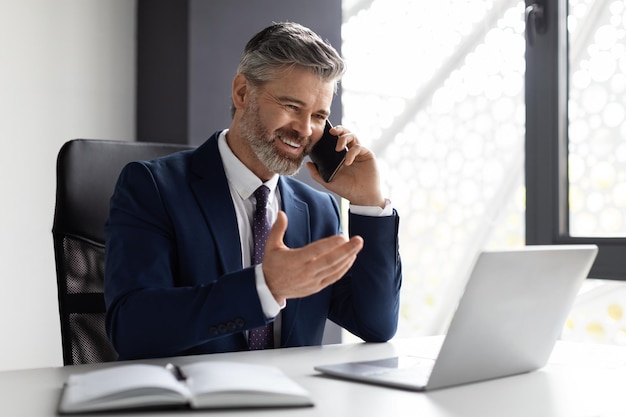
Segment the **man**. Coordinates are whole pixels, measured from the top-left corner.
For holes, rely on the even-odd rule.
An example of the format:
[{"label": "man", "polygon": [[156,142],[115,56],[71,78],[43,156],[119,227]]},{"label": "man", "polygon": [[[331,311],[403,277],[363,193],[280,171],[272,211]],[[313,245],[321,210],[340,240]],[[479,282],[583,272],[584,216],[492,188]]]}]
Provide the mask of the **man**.
[{"label": "man", "polygon": [[[333,48],[308,29],[293,23],[280,23],[266,28],[248,42],[232,85],[232,122],[230,128],[216,133],[196,150],[181,152],[157,160],[130,163],[122,172],[111,200],[110,217],[106,227],[105,295],[107,306],[107,332],[121,359],[128,359],[245,350],[251,348],[254,330],[272,324],[269,346],[282,347],[320,344],[327,317],[367,342],[388,341],[396,332],[402,269],[397,246],[398,216],[381,192],[375,158],[346,127],[336,126],[331,132],[339,137],[337,148],[348,147],[345,164],[330,183],[323,182],[312,162],[306,165],[314,179],[350,202],[349,239],[341,234],[340,211],[334,198],[289,177],[298,171],[312,146],[321,138],[337,83],[344,72],[344,62]],[[255,249],[252,219],[257,204],[254,192],[261,184],[270,189],[267,213],[271,225],[262,260],[253,260]]]}]

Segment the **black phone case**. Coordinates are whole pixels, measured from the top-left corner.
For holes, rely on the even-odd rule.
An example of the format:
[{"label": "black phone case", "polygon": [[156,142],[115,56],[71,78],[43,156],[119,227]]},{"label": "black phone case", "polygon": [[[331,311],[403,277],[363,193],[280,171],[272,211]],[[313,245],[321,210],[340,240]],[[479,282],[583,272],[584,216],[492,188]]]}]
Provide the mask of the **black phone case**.
[{"label": "black phone case", "polygon": [[321,176],[325,182],[330,182],[332,180],[344,161],[347,153],[346,148],[339,152],[338,153],[335,149],[337,142],[337,136],[332,135],[329,131],[333,126],[327,121],[322,137],[315,145],[312,149],[309,155],[312,161],[316,166]]}]

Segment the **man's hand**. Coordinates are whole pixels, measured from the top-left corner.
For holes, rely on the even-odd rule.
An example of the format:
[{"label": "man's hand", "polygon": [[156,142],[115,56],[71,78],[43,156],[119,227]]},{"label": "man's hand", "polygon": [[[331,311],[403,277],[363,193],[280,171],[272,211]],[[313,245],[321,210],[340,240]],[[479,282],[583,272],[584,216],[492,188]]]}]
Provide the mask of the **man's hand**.
[{"label": "man's hand", "polygon": [[381,192],[379,175],[375,157],[371,151],[360,144],[356,135],[342,126],[336,126],[329,130],[331,134],[338,136],[337,149],[348,148],[348,152],[344,164],[331,182],[327,183],[320,176],[314,163],[307,161],[307,167],[313,179],[329,190],[348,200],[351,204],[365,206],[375,206],[384,207],[385,201]]},{"label": "man's hand", "polygon": [[283,304],[286,299],[304,297],[318,292],[337,281],[350,269],[363,245],[363,238],[355,236],[348,240],[345,236],[337,235],[322,239],[297,249],[290,249],[282,242],[287,228],[287,215],[281,210],[267,238],[262,266],[267,286],[279,304]]}]

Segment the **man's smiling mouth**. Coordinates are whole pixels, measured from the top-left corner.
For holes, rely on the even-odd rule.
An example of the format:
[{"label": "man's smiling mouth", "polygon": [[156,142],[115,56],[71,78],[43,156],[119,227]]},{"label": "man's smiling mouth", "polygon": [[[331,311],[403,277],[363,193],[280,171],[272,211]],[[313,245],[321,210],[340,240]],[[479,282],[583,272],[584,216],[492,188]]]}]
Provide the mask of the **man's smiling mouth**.
[{"label": "man's smiling mouth", "polygon": [[279,135],[278,134],[277,138],[281,143],[294,150],[298,150],[304,146],[304,142],[301,140],[296,139]]},{"label": "man's smiling mouth", "polygon": [[279,137],[279,140],[285,144],[294,148],[299,148],[303,145],[298,141],[287,138]]}]

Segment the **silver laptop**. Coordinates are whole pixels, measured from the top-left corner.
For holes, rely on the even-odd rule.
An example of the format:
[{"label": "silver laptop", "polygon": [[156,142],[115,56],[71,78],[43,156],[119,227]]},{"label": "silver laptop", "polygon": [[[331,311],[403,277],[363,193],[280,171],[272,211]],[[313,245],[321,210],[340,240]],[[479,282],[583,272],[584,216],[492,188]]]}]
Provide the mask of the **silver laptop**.
[{"label": "silver laptop", "polygon": [[331,376],[418,391],[436,389],[524,373],[539,369],[545,365],[563,329],[567,317],[582,283],[587,276],[598,251],[596,245],[552,245],[548,246],[528,246],[519,249],[500,251],[484,251],[478,256],[436,359],[413,356],[401,356],[370,361],[315,366],[315,370]]}]

